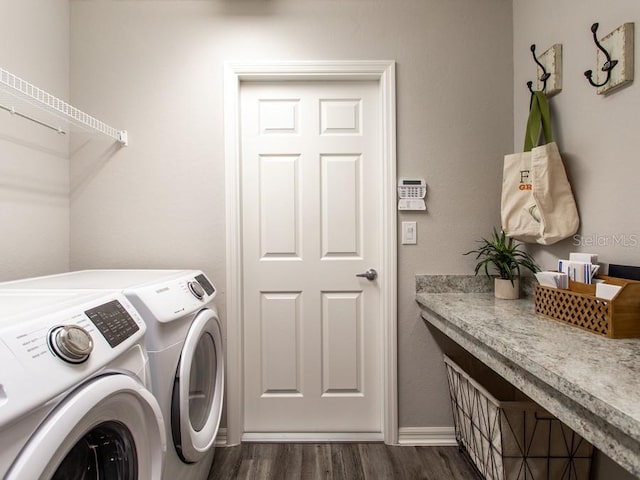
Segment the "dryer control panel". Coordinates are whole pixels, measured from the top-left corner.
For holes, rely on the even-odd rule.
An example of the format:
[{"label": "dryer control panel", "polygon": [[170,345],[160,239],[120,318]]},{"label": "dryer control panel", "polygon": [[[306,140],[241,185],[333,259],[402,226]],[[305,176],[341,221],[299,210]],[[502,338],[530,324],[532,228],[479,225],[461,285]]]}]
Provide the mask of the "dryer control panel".
[{"label": "dryer control panel", "polygon": [[162,323],[168,323],[198,311],[214,299],[216,290],[211,281],[200,271],[186,273],[178,278],[173,278],[165,281],[137,287],[125,290],[125,294],[131,301],[136,309],[145,317],[149,315]]},{"label": "dryer control panel", "polygon": [[195,279],[202,287],[206,293],[207,295],[211,296],[215,293],[215,289],[213,285],[204,274],[200,274],[195,277]]}]

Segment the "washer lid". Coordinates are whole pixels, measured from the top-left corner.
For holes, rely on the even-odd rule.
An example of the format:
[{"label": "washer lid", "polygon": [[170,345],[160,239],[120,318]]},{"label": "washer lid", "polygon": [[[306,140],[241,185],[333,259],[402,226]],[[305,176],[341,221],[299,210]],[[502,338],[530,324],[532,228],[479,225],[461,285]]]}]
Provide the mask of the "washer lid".
[{"label": "washer lid", "polygon": [[27,318],[27,315],[34,316],[49,313],[55,309],[62,309],[66,306],[72,305],[82,297],[87,300],[98,296],[94,293],[71,291],[40,291],[36,292],[26,291],[8,291],[0,290],[0,330],[6,325],[15,325],[19,318]]},{"label": "washer lid", "polygon": [[181,276],[190,271],[185,270],[109,269],[99,270],[82,270],[38,277],[29,278],[0,283],[0,290],[49,289],[66,289],[99,290],[106,289],[121,290],[126,288],[169,279]]},{"label": "washer lid", "polygon": [[217,292],[213,284],[201,270],[115,270],[84,270],[0,283],[0,292],[26,290],[38,291],[49,290],[65,290],[96,291],[104,290],[121,291],[134,302],[135,307],[145,316],[149,316],[163,323],[178,319],[190,313],[194,313],[213,300]]}]

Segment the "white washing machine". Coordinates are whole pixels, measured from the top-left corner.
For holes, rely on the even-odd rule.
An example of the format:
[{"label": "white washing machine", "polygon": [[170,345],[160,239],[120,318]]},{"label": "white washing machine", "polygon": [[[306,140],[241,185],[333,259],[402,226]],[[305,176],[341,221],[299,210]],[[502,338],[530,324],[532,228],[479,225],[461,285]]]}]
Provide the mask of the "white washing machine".
[{"label": "white washing machine", "polygon": [[118,293],[22,292],[0,292],[0,444],[0,478],[7,480],[42,479],[155,479],[161,477],[166,447],[166,436],[160,405],[144,383],[148,381],[148,359],[144,347],[145,324],[126,297]]},{"label": "white washing machine", "polygon": [[88,291],[101,290],[122,292],[142,316],[147,325],[146,345],[149,356],[152,390],[160,405],[165,421],[168,444],[163,478],[172,480],[181,479],[198,480],[207,478],[213,458],[216,437],[222,413],[224,382],[224,360],[220,322],[213,302],[216,291],[211,281],[200,270],[85,270],[0,284],[0,290],[21,289],[72,289]]}]

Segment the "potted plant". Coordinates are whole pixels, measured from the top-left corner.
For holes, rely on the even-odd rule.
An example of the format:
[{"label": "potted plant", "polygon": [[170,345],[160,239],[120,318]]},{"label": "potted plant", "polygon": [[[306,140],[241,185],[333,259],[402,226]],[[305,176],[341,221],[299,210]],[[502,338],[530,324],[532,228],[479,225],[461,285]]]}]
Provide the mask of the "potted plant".
[{"label": "potted plant", "polygon": [[494,227],[491,239],[482,238],[479,242],[481,245],[478,249],[467,252],[463,255],[475,254],[478,261],[475,268],[476,276],[482,268],[488,277],[492,277],[489,268],[493,267],[498,275],[494,282],[494,293],[496,298],[507,299],[519,299],[519,278],[523,268],[535,273],[540,270],[534,259],[526,252],[519,249],[523,244],[515,242],[502,231],[498,233]]}]

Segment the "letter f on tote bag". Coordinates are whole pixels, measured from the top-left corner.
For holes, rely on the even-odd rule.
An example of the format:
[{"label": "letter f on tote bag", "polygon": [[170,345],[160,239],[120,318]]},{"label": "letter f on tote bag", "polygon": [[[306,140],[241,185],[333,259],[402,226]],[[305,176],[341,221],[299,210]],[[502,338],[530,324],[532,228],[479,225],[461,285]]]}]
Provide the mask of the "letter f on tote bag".
[{"label": "letter f on tote bag", "polygon": [[[552,244],[571,236],[579,229],[579,218],[576,205],[557,145],[553,140],[549,109],[544,92],[534,92],[526,130],[524,152],[504,156],[504,164],[501,207],[502,227],[507,236],[527,243]],[[541,125],[547,145],[537,146],[540,135]]]}]

